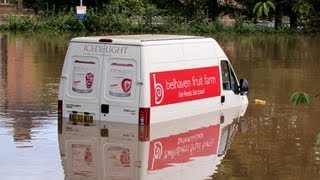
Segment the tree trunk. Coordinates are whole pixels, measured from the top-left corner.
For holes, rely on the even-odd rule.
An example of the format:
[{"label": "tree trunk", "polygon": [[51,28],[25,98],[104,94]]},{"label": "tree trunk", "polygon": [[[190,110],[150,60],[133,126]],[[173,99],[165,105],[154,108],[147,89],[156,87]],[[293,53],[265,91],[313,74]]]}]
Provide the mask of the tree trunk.
[{"label": "tree trunk", "polygon": [[205,0],[207,1],[206,3],[207,5],[209,18],[213,21],[214,21],[217,16],[218,18],[219,13],[218,10],[218,5],[217,0]]},{"label": "tree trunk", "polygon": [[290,28],[295,30],[297,28],[298,18],[298,14],[292,10],[293,6],[293,2],[294,4],[293,0],[290,0],[290,15],[289,13],[290,21]]},{"label": "tree trunk", "polygon": [[282,5],[276,1],[275,4],[275,29],[279,29],[282,25],[282,14],[283,8],[282,10]]},{"label": "tree trunk", "polygon": [[23,10],[23,6],[22,3],[23,5],[23,0],[18,0],[18,3],[17,8],[18,14],[21,14]]},{"label": "tree trunk", "polygon": [[298,17],[297,13],[296,13],[292,11],[291,10],[290,17],[290,28],[293,29],[297,29],[298,21]]}]

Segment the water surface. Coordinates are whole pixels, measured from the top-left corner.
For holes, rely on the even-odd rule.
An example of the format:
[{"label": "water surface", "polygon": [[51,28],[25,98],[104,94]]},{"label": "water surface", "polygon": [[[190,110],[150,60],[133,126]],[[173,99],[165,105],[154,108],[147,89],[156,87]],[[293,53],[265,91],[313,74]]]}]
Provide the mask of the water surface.
[{"label": "water surface", "polygon": [[[227,154],[220,165],[218,171],[214,176],[214,179],[238,178],[243,179],[318,179],[320,172],[320,145],[316,143],[316,137],[320,130],[320,113],[319,108],[320,102],[320,98],[313,98],[309,107],[293,107],[290,103],[290,97],[293,92],[298,91],[303,91],[308,92],[312,97],[320,92],[319,76],[320,62],[320,37],[286,36],[249,36],[251,37],[219,38],[218,39],[226,51],[236,70],[238,77],[246,77],[250,83],[249,106],[245,116],[245,128],[241,131],[237,133]],[[266,100],[266,105],[254,104],[255,99]]]},{"label": "water surface", "polygon": [[[236,131],[225,155],[217,167],[212,167],[212,179],[317,179],[320,175],[320,145],[316,143],[316,136],[320,131],[320,97],[312,99],[310,106],[304,107],[293,107],[289,100],[292,93],[296,91],[305,91],[313,95],[320,93],[319,77],[320,61],[320,37],[292,36],[214,36],[221,45],[230,59],[237,74],[238,78],[246,78],[250,84],[249,105],[246,113]],[[0,157],[0,179],[7,179],[64,179],[64,172],[61,161],[58,142],[56,110],[57,106],[58,85],[64,57],[71,35],[25,34],[2,34],[0,44],[0,142],[2,142]],[[254,99],[266,100],[266,104],[255,104]]]}]

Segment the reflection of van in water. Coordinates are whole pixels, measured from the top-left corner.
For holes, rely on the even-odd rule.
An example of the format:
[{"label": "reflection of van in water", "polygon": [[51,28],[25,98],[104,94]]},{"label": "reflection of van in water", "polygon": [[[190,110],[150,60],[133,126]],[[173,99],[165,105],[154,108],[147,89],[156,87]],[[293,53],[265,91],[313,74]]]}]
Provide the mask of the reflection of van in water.
[{"label": "reflection of van in water", "polygon": [[248,91],[248,84],[246,80],[238,81],[225,53],[214,39],[194,36],[162,35],[130,35],[124,36],[77,37],[71,40],[66,56],[62,72],[59,90],[58,113],[60,123],[63,117],[67,118],[76,123],[83,123],[91,126],[96,120],[137,124],[149,124],[197,115],[243,105],[248,103],[246,95]]},{"label": "reflection of van in water", "polygon": [[62,133],[59,136],[59,145],[65,177],[65,179],[76,180],[111,180],[115,179],[128,180],[155,180],[164,179],[168,180],[207,179],[217,171],[218,166],[225,155],[237,130],[240,115],[245,112],[246,106],[242,108],[232,108],[222,111],[212,112],[196,116],[153,124],[146,126],[134,124],[100,121],[99,126],[88,126],[75,125],[64,122]]}]

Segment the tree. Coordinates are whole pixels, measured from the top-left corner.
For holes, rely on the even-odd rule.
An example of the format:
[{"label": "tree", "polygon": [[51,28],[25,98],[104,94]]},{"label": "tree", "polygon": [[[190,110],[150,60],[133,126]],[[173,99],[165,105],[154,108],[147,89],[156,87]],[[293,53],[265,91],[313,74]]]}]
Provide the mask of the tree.
[{"label": "tree", "polygon": [[315,5],[316,1],[310,0],[289,0],[289,6],[287,6],[291,8],[289,10],[290,22],[290,26],[292,29],[296,29],[298,25],[298,20],[301,19],[302,16],[306,16],[311,14],[314,10],[314,8],[312,4],[313,2]]},{"label": "tree", "polygon": [[309,15],[310,13],[314,11],[314,8],[309,2],[298,0],[293,4],[292,11],[300,15],[301,16],[305,15]]},{"label": "tree", "polygon": [[298,23],[298,20],[302,18],[303,16],[307,16],[314,11],[314,10],[313,6],[309,3],[305,1],[299,0],[295,0],[293,4],[292,5],[292,13],[293,17],[291,22],[291,16],[290,19],[290,27],[292,24],[292,28],[296,28]]}]

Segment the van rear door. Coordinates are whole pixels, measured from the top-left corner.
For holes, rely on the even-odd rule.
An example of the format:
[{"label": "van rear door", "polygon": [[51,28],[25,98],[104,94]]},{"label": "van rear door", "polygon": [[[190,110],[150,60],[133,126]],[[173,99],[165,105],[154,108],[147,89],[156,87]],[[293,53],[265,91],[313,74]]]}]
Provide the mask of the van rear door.
[{"label": "van rear door", "polygon": [[71,42],[69,46],[68,52],[66,56],[65,64],[63,70],[61,78],[61,91],[63,99],[63,117],[67,118],[70,123],[89,126],[99,126],[97,121],[99,118],[100,86],[101,76],[100,78],[103,57],[103,53],[95,52],[89,52],[85,50],[88,45],[93,46],[98,46],[98,44],[91,43],[75,42]]},{"label": "van rear door", "polygon": [[139,86],[138,81],[140,78],[140,46],[117,45],[113,45],[107,44],[106,46],[105,53],[102,66],[102,80],[101,85],[100,108],[100,121],[121,122],[134,124],[138,124],[139,100],[140,87]]}]

